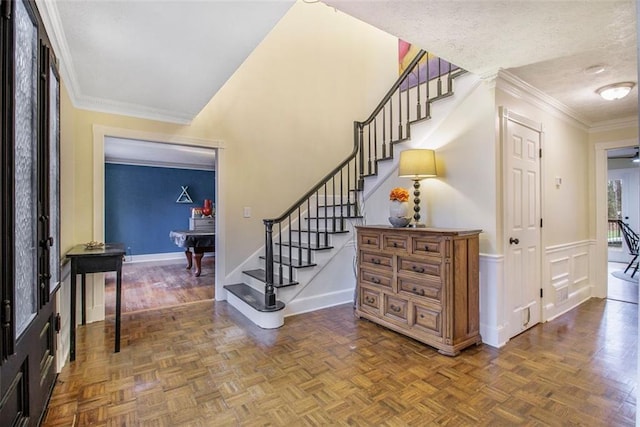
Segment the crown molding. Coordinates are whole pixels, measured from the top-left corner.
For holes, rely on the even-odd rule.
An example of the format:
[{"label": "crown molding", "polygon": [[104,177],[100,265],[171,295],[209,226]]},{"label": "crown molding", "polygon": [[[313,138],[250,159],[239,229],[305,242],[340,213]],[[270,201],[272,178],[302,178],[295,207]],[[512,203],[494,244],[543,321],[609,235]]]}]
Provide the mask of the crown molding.
[{"label": "crown molding", "polygon": [[639,128],[639,120],[637,116],[628,116],[630,117],[609,120],[595,123],[593,125],[589,130],[589,133],[593,133],[613,131],[617,130],[633,128]]},{"label": "crown molding", "polygon": [[179,114],[174,111],[158,109],[120,102],[102,99],[85,95],[81,91],[72,58],[55,1],[35,0],[39,11],[53,48],[58,58],[60,74],[74,108],[106,113],[122,115],[139,118],[186,125],[190,124],[195,116],[183,114]]},{"label": "crown molding", "polygon": [[497,77],[497,88],[515,97],[523,100],[585,131],[589,131],[593,123],[589,120],[569,107],[559,101],[536,88],[513,74],[505,70],[499,70]]},{"label": "crown molding", "polygon": [[158,109],[115,101],[80,95],[75,98],[74,107],[81,109],[93,111],[127,116],[158,121],[173,123],[184,125],[188,125],[192,122],[193,116],[178,114],[173,111]]}]

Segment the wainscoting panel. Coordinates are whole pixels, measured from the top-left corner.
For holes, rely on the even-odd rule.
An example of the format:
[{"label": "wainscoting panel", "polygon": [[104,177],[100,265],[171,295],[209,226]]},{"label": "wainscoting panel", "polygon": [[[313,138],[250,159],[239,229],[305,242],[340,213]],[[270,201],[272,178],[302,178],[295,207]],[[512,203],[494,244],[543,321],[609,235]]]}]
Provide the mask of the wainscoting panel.
[{"label": "wainscoting panel", "polygon": [[504,255],[480,254],[479,261],[479,265],[480,275],[479,279],[480,293],[480,332],[483,343],[496,347],[500,347],[504,345],[508,339],[504,325],[504,297],[505,293],[504,284]]},{"label": "wainscoting panel", "polygon": [[567,244],[554,246],[546,248],[543,264],[542,284],[544,292],[543,302],[544,306],[542,320],[549,321],[578,305],[592,296],[593,283],[590,265],[593,263],[590,241],[581,241]]},{"label": "wainscoting panel", "polygon": [[56,372],[60,373],[69,355],[70,349],[70,313],[69,309],[70,293],[70,262],[64,262],[61,268],[61,283],[60,288],[56,294],[56,308],[57,312],[60,316],[60,331],[57,335],[56,358]]}]

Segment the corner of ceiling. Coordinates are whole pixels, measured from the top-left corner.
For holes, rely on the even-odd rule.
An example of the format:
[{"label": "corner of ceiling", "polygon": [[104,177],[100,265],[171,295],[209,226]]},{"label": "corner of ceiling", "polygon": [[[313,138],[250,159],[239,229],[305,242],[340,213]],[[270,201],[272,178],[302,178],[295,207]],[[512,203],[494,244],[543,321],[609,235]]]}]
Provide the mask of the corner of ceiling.
[{"label": "corner of ceiling", "polygon": [[530,103],[552,114],[573,124],[582,129],[587,130],[594,124],[591,121],[566,105],[554,98],[538,89],[506,70],[502,69],[498,72],[497,81],[497,87],[512,95],[526,100]]},{"label": "corner of ceiling", "polygon": [[51,43],[59,62],[59,69],[62,80],[66,88],[72,104],[75,108],[107,113],[123,115],[146,119],[179,124],[190,124],[193,119],[192,115],[179,114],[174,111],[156,109],[143,106],[116,102],[93,97],[82,94],[75,71],[72,58],[57,7],[56,2],[43,0],[35,0]]},{"label": "corner of ceiling", "polygon": [[56,4],[55,2],[42,0],[35,0],[51,43],[59,62],[59,70],[63,81],[74,106],[76,106],[78,97],[80,93],[78,82],[75,74],[71,55],[68,46]]}]

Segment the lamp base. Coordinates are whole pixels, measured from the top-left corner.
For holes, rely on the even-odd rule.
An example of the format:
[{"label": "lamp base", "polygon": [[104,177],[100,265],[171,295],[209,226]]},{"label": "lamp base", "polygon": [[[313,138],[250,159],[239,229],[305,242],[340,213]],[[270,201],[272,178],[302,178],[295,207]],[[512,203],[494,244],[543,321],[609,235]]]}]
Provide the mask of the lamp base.
[{"label": "lamp base", "polygon": [[407,228],[426,228],[426,225],[422,223],[412,223],[408,225]]}]

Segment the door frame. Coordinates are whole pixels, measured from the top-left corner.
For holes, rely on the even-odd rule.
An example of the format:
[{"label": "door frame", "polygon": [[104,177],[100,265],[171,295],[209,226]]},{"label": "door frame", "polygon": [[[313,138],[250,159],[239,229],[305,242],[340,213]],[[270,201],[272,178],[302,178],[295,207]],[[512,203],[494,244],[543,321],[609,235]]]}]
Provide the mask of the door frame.
[{"label": "door frame", "polygon": [[[512,111],[505,106],[498,107],[500,132],[501,167],[502,177],[501,181],[502,219],[502,239],[498,241],[502,242],[502,249],[504,256],[503,278],[505,303],[503,309],[504,328],[507,333],[505,337],[507,342],[512,338],[508,323],[510,320],[510,306],[508,286],[511,280],[507,266],[511,260],[507,249],[509,246],[507,229],[508,213],[508,206],[506,202],[509,174],[507,169],[508,165],[507,161],[505,148],[507,132],[507,122],[511,121],[534,130],[540,134],[540,144],[539,149],[543,151],[544,145],[544,125],[527,117]],[[543,184],[544,168],[544,156],[541,156],[539,164],[539,190],[537,203],[540,205],[540,217],[542,218],[544,211],[543,201],[544,199],[544,188]],[[542,269],[544,252],[543,250],[544,234],[544,228],[540,227],[539,239],[538,243],[540,254],[538,262],[538,270],[540,283],[540,287],[544,289]],[[540,323],[546,322],[544,314],[545,297],[543,293],[538,307]]]},{"label": "door frame", "polygon": [[[215,167],[216,172],[215,189],[216,225],[215,247],[223,250],[216,250],[214,299],[219,301],[225,293],[223,287],[226,274],[224,249],[226,245],[225,222],[225,211],[221,202],[221,192],[220,177],[224,176],[224,151],[225,145],[223,141],[127,129],[98,125],[93,125],[93,240],[104,241],[105,232],[104,217],[105,182],[105,166],[104,141],[106,136],[129,139],[135,139],[160,143],[165,143],[214,149],[216,150]],[[87,311],[88,321],[104,320],[104,274],[100,273],[87,277],[88,289],[91,289],[91,294],[87,293],[88,304]]]},{"label": "door frame", "polygon": [[610,149],[623,148],[637,145],[637,139],[626,139],[622,140],[594,143],[595,195],[595,220],[596,232],[593,281],[592,296],[600,298],[606,298],[608,289],[608,256],[607,233],[608,229],[607,194],[608,169],[607,162],[607,155],[606,151]]}]

